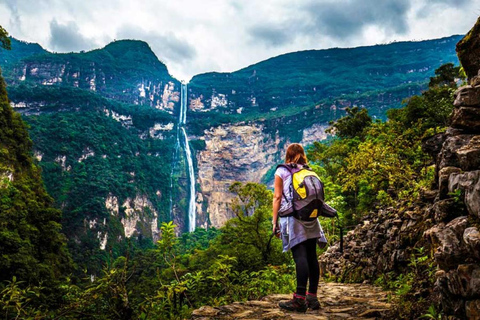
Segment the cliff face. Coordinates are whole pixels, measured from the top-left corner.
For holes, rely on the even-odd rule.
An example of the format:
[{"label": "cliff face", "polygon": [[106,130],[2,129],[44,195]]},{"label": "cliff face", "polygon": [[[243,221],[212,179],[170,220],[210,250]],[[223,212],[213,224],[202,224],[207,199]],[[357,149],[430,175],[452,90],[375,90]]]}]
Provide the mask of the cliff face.
[{"label": "cliff face", "polygon": [[[461,63],[466,66],[466,71],[469,78],[469,85],[461,88],[456,92],[455,108],[452,117],[451,126],[447,132],[445,141],[437,160],[439,194],[434,205],[437,209],[445,206],[448,210],[438,210],[440,214],[436,214],[434,218],[437,224],[425,232],[426,237],[431,243],[435,251],[434,256],[438,265],[435,286],[440,296],[442,305],[446,314],[453,315],[459,318],[475,319],[480,317],[480,193],[480,78],[478,74],[480,67],[480,19],[457,47]],[[461,201],[465,206],[464,212],[452,211],[452,194],[457,194],[457,198],[453,202]]]},{"label": "cliff face", "polygon": [[22,93],[21,88],[12,87],[15,99],[12,103],[30,125],[30,133],[34,142],[34,151],[37,161],[42,168],[47,190],[55,198],[56,206],[63,211],[62,226],[67,231],[70,248],[78,265],[87,269],[92,274],[100,274],[101,263],[110,252],[123,252],[129,238],[136,246],[147,246],[158,239],[160,222],[169,221],[171,159],[175,138],[175,117],[157,109],[122,104],[99,96],[90,91],[65,87],[42,86],[31,89],[28,94]]},{"label": "cliff face", "polygon": [[202,192],[197,195],[197,210],[200,218],[197,223],[201,226],[212,225],[216,227],[223,226],[228,219],[232,218],[233,213],[229,211],[228,207],[233,196],[228,190],[229,186],[236,181],[246,182],[248,181],[260,183],[267,174],[276,164],[281,162],[281,158],[284,154],[288,145],[293,142],[298,142],[306,145],[315,141],[326,139],[325,125],[314,125],[301,131],[301,140],[292,141],[289,137],[281,136],[278,130],[270,131],[266,123],[244,123],[225,125],[214,127],[205,131],[205,150],[197,153],[198,181]]},{"label": "cliff face", "polygon": [[8,82],[12,84],[19,84],[26,82],[47,86],[65,86],[79,88],[96,92],[103,96],[127,103],[148,105],[173,114],[175,105],[179,103],[179,82],[170,76],[165,65],[159,61],[145,42],[128,40],[114,42],[101,49],[91,51],[86,53],[52,54],[47,52],[27,57],[15,64],[9,74]]}]

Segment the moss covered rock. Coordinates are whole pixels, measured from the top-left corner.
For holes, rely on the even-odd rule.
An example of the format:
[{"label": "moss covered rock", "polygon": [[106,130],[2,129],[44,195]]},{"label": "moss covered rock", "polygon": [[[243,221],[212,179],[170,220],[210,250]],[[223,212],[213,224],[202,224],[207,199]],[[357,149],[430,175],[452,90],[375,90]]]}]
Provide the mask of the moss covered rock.
[{"label": "moss covered rock", "polygon": [[457,43],[456,49],[459,59],[463,67],[468,78],[471,79],[478,74],[478,70],[480,69],[480,17],[476,23],[473,27],[461,41]]}]

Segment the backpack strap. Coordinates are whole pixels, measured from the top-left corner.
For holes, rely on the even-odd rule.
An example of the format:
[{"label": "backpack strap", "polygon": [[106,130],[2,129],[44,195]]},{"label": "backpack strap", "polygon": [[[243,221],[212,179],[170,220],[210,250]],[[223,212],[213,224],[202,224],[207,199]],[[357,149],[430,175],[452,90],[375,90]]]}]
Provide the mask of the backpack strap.
[{"label": "backpack strap", "polygon": [[276,166],[276,170],[277,169],[281,167],[285,168],[286,169],[291,173],[292,173],[292,167],[288,164],[280,164]]},{"label": "backpack strap", "polygon": [[289,164],[281,164],[277,165],[276,169],[279,169],[277,168],[282,167],[288,170],[290,173],[292,175],[297,172],[303,169],[305,169],[312,170],[306,165],[298,165],[293,163]]},{"label": "backpack strap", "polygon": [[[300,165],[294,164],[280,164],[275,168],[277,169],[281,167],[287,169],[292,177],[292,181],[290,185],[290,189],[292,190],[293,193],[293,174],[301,170],[303,167],[304,166],[300,167]],[[284,192],[282,187],[282,195],[286,202],[288,203],[289,201]],[[295,210],[294,208],[293,201],[294,201],[292,197],[291,203],[292,201],[292,206],[293,210]]]},{"label": "backpack strap", "polygon": [[[285,164],[279,164],[278,166],[277,164],[276,170],[281,167],[287,169],[292,176],[293,176],[292,170],[290,169],[292,169],[289,165]],[[283,187],[282,189],[282,195],[286,202],[289,202],[283,190]]]}]

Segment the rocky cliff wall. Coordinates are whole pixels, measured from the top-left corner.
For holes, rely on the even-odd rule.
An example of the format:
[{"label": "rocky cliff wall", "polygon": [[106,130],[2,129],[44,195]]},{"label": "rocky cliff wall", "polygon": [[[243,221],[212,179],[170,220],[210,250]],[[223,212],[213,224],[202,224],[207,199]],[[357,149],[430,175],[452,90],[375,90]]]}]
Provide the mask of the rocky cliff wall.
[{"label": "rocky cliff wall", "polygon": [[[181,84],[169,74],[167,68],[155,55],[146,42],[131,40],[114,41],[103,48],[86,52],[62,54],[55,54],[48,52],[33,53],[21,59],[13,59],[14,63],[7,65],[8,75],[7,82],[11,85],[27,84],[53,87],[73,87],[92,91],[106,97],[127,103],[147,105],[172,113],[180,99],[179,89]],[[19,58],[23,53],[18,53]]]},{"label": "rocky cliff wall", "polygon": [[277,130],[271,131],[265,123],[243,123],[223,125],[204,131],[205,150],[197,152],[197,182],[200,187],[197,197],[197,225],[205,227],[211,225],[217,227],[223,226],[227,220],[233,217],[233,213],[229,211],[229,205],[233,196],[229,191],[229,186],[235,181],[259,183],[276,164],[280,163],[288,145],[293,142],[297,142],[306,145],[326,138],[325,130],[327,126],[315,124],[301,131],[300,141],[293,141],[288,137],[282,137]]},{"label": "rocky cliff wall", "polygon": [[119,75],[111,72],[111,70],[104,71],[105,67],[95,62],[87,64],[73,64],[68,61],[63,63],[59,61],[44,62],[28,61],[20,64],[14,71],[14,78],[12,83],[33,82],[39,85],[52,86],[70,86],[100,93],[104,96],[125,102],[135,104],[145,104],[173,114],[174,110],[175,104],[179,103],[180,98],[178,82],[167,79],[145,79],[141,77],[137,79],[128,79],[128,85],[118,85],[123,79],[118,79]]},{"label": "rocky cliff wall", "polygon": [[[412,259],[419,249],[432,252],[437,268],[434,279],[433,289],[445,315],[449,315],[451,319],[478,319],[480,315],[480,173],[479,161],[480,157],[480,131],[473,125],[467,128],[463,123],[480,123],[480,118],[457,116],[461,107],[458,97],[473,89],[470,85],[457,91],[457,100],[451,128],[440,138],[434,137],[442,146],[437,158],[438,180],[438,189],[426,192],[421,199],[412,205],[404,203],[395,208],[391,208],[374,213],[364,218],[363,224],[358,226],[344,237],[344,252],[340,252],[340,243],[331,246],[319,259],[323,270],[343,281],[372,281],[391,272],[398,274],[411,272]],[[418,297],[427,297],[432,290],[426,274],[420,278]]]},{"label": "rocky cliff wall", "polygon": [[[434,216],[435,226],[425,232],[425,236],[432,245],[434,256],[438,266],[435,285],[445,314],[460,319],[480,319],[480,155],[480,79],[478,75],[480,70],[480,18],[476,25],[457,46],[461,63],[466,67],[466,71],[469,76],[469,85],[460,88],[456,93],[455,107],[451,121],[451,127],[447,130],[441,152],[437,159],[438,183],[439,193],[434,206],[438,208],[443,207],[447,208]],[[464,211],[454,211],[451,205],[452,201],[464,204]]]}]

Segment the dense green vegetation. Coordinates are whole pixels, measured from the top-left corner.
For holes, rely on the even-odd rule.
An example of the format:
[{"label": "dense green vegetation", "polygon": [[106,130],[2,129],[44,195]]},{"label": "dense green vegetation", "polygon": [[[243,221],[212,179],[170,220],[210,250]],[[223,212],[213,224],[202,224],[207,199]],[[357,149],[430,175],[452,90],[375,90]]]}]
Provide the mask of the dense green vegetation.
[{"label": "dense green vegetation", "polygon": [[[168,132],[165,140],[151,138],[148,134],[148,129],[155,123],[166,123],[174,121],[173,117],[158,110],[124,105],[106,100],[83,90],[67,88],[56,90],[49,88],[30,88],[31,94],[16,86],[11,91],[26,98],[34,97],[31,101],[35,102],[36,97],[46,104],[41,107],[42,112],[24,117],[31,127],[31,135],[35,143],[36,153],[42,157],[41,165],[48,192],[55,198],[57,207],[63,210],[62,226],[76,237],[69,237],[69,247],[77,264],[94,274],[100,274],[101,265],[111,255],[115,257],[125,250],[127,244],[123,241],[125,236],[121,220],[126,218],[125,204],[139,196],[147,198],[158,215],[158,222],[169,221],[170,182],[171,162],[165,160],[173,151],[173,134]],[[154,218],[153,213],[144,208],[137,208],[142,218],[142,226],[136,225],[144,232],[135,235],[137,244],[144,248],[152,245],[152,236],[148,222]],[[118,213],[114,215],[106,209],[105,202],[108,197],[116,197],[118,204]],[[104,110],[130,116],[131,122],[120,122],[105,114]],[[108,233],[106,250],[100,250],[99,241]],[[66,98],[58,100],[66,106],[54,105],[58,95],[66,94]],[[96,225],[88,227],[91,222]],[[49,110],[57,112],[43,112]]]},{"label": "dense green vegetation", "polygon": [[[23,110],[25,119],[30,126],[30,134],[35,143],[35,153],[43,159],[39,163],[43,170],[44,181],[49,193],[56,200],[55,205],[63,211],[62,226],[75,237],[69,237],[69,247],[77,264],[91,274],[100,274],[104,262],[126,250],[127,245],[121,219],[125,218],[125,208],[121,205],[139,196],[145,196],[158,214],[158,223],[170,220],[169,206],[171,162],[169,157],[173,152],[174,133],[166,131],[164,140],[154,139],[149,136],[149,130],[155,123],[164,124],[176,122],[174,117],[162,111],[137,105],[129,105],[106,99],[86,90],[68,87],[57,88],[46,86],[39,87],[26,84],[9,87],[9,95],[15,101],[22,101],[29,105]],[[150,227],[145,223],[153,219],[152,213],[143,208],[137,208],[143,216],[144,225],[136,227],[141,229],[143,234],[136,234],[132,246],[151,247],[153,243]],[[114,216],[105,208],[105,201],[109,196],[117,199],[119,206],[118,215]],[[117,121],[111,117],[114,111],[119,115],[127,116],[130,120]],[[108,233],[106,250],[100,250],[100,240]],[[91,222],[96,224],[92,227],[87,227]]]},{"label": "dense green vegetation", "polygon": [[[54,290],[71,270],[72,264],[65,245],[65,238],[60,232],[60,211],[52,207],[53,200],[46,192],[41,179],[40,170],[34,162],[30,153],[32,145],[26,127],[19,114],[13,112],[8,100],[5,84],[0,74],[0,249],[1,254],[0,265],[0,292],[4,289],[6,280],[16,282],[15,275],[25,284],[42,285],[42,288],[38,290],[36,299],[41,302],[48,301],[53,305],[59,303],[60,296]],[[0,28],[0,51],[10,46],[4,30]]]},{"label": "dense green vegetation", "polygon": [[281,253],[281,242],[271,234],[270,208],[272,196],[265,186],[250,183],[246,184],[236,183],[230,189],[238,195],[234,203],[234,210],[237,217],[230,220],[227,225],[219,230],[211,229],[207,231],[199,228],[193,233],[183,235],[179,238],[175,236],[175,226],[171,223],[163,223],[161,230],[161,238],[153,249],[132,252],[105,266],[103,275],[91,283],[89,280],[76,284],[66,281],[57,287],[63,295],[62,303],[55,305],[48,303],[39,304],[33,295],[41,289],[32,285],[27,287],[16,280],[5,282],[0,301],[0,311],[9,319],[18,316],[43,319],[183,319],[188,316],[192,309],[205,304],[219,305],[234,301],[261,297],[270,293],[288,293],[294,289],[294,272],[290,256]]},{"label": "dense green vegetation", "polygon": [[452,79],[464,78],[459,69],[449,64],[439,68],[430,82],[430,88],[421,95],[406,99],[404,108],[388,110],[388,121],[372,121],[366,110],[357,108],[347,109],[347,115],[335,122],[331,123],[330,131],[337,135],[327,143],[316,142],[308,151],[308,157],[318,168],[321,175],[327,184],[327,192],[330,192],[330,199],[337,199],[338,205],[346,224],[358,223],[362,216],[373,208],[392,205],[395,201],[416,198],[422,188],[428,188],[432,181],[434,172],[433,159],[422,151],[421,145],[423,140],[445,129],[448,125],[449,117],[453,109],[453,94],[458,84]]},{"label": "dense green vegetation", "polygon": [[[170,81],[178,85],[177,81],[170,76],[164,64],[159,61],[144,41],[119,41],[109,44],[104,48],[84,53],[55,54],[47,52],[39,46],[12,39],[12,52],[0,51],[0,58],[7,73],[9,97],[13,102],[24,106],[20,111],[30,127],[30,133],[35,145],[35,154],[43,171],[46,187],[55,200],[55,206],[63,211],[62,225],[69,234],[69,247],[80,270],[87,270],[88,274],[100,275],[103,263],[115,258],[129,247],[153,247],[154,231],[161,222],[171,220],[170,200],[174,195],[180,197],[185,188],[182,184],[183,173],[174,172],[174,184],[179,186],[174,190],[170,187],[175,134],[175,129],[155,131],[150,130],[156,125],[169,126],[176,123],[176,116],[152,107],[161,96],[165,84]],[[62,80],[48,85],[40,85],[46,80],[62,76]],[[181,171],[183,159],[180,155],[175,166]],[[140,96],[139,83],[144,83],[145,97]],[[127,235],[125,224],[129,216],[132,221]],[[111,202],[113,208],[106,210],[107,200]],[[95,80],[95,91],[90,87],[92,78]],[[178,211],[183,213],[184,207],[179,203]],[[153,101],[149,99],[154,90],[156,95]],[[131,244],[124,240],[131,236]]]}]

